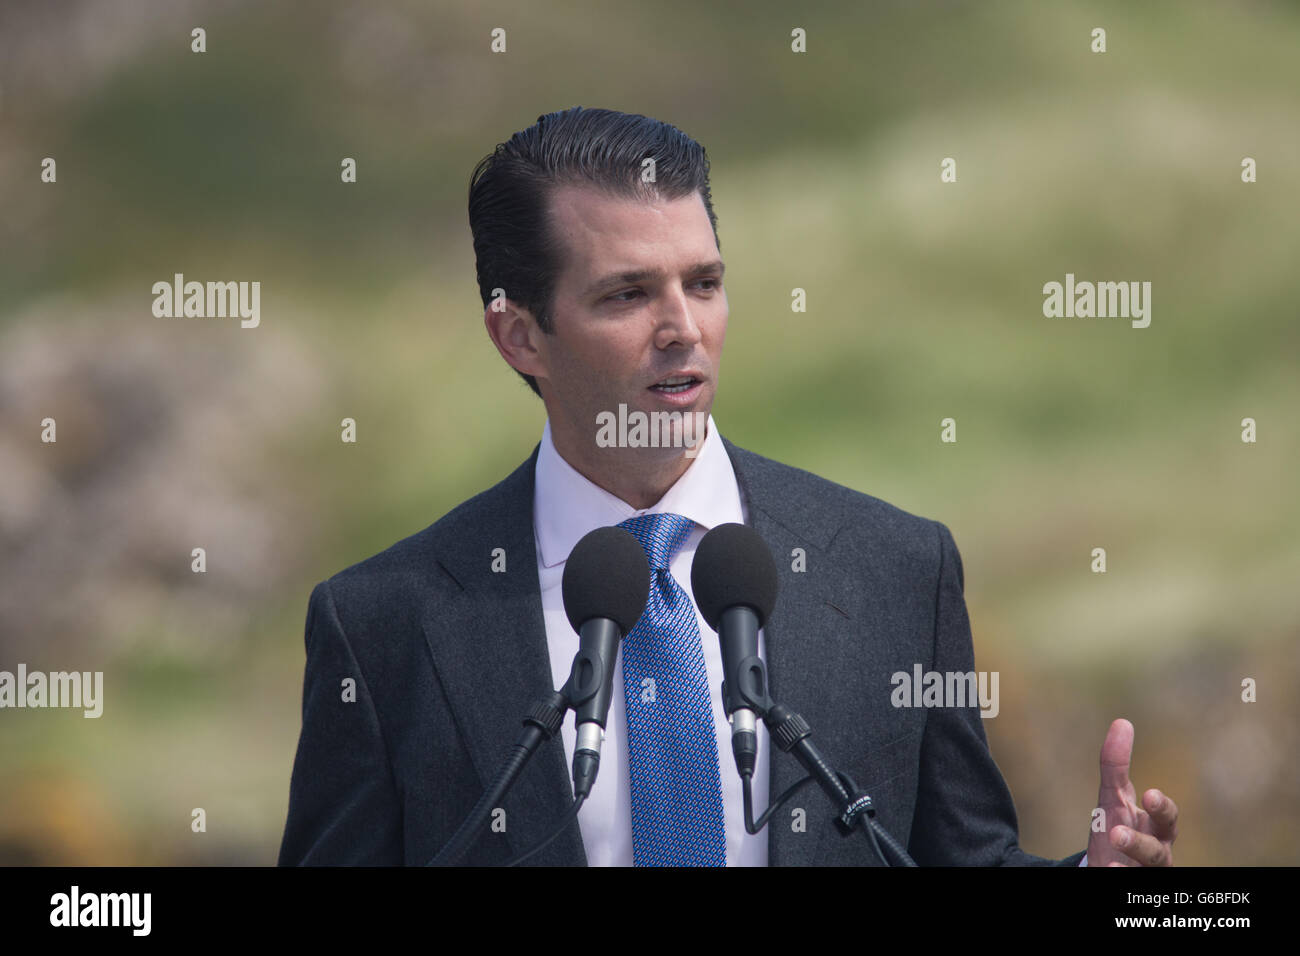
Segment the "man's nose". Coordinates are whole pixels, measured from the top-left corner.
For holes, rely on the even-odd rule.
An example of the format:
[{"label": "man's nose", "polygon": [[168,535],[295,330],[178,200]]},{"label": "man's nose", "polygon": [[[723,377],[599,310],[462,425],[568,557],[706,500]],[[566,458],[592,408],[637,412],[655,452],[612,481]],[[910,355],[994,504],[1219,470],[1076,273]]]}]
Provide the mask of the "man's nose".
[{"label": "man's nose", "polygon": [[699,306],[690,300],[684,289],[679,288],[666,296],[657,317],[656,345],[663,350],[674,344],[681,344],[691,348],[697,345],[702,338],[698,322],[693,310]]}]

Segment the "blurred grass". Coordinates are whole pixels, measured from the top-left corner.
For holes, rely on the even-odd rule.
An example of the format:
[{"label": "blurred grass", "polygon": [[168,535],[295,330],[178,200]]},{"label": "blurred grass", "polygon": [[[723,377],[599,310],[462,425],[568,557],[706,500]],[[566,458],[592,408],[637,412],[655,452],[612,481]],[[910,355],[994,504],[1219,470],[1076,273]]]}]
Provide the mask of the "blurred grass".
[{"label": "blurred grass", "polygon": [[[221,646],[186,642],[183,598],[167,621],[140,620],[136,641],[110,659],[105,719],[12,712],[0,720],[6,853],[77,862],[272,862],[276,853],[299,717],[303,619],[311,584],[419,529],[514,469],[540,437],[543,408],[498,358],[482,330],[464,200],[476,159],[543,112],[578,104],[647,113],[677,124],[708,148],[732,314],[715,417],[730,440],[949,524],[962,551],[979,667],[1002,672],[1003,713],[985,726],[1020,809],[1024,846],[1060,856],[1082,846],[1102,735],[1114,715],[1137,725],[1136,783],[1168,789],[1194,821],[1179,837],[1180,863],[1293,863],[1297,858],[1295,743],[1300,509],[1293,491],[1300,396],[1296,261],[1300,252],[1300,13],[1293,4],[831,4],[791,14],[781,3],[633,6],[392,3],[382,9],[332,3],[202,7],[210,52],[192,56],[186,39],[149,33],[133,56],[70,94],[43,93],[38,77],[5,76],[0,330],[17,327],[53,296],[136,297],[145,322],[151,282],[172,276],[261,278],[263,322],[289,334],[330,387],[327,396],[258,459],[311,507],[310,550]],[[1152,281],[1153,321],[1141,331],[1118,319],[1044,319],[1041,286],[1069,272],[1081,279]],[[24,837],[22,824],[53,791],[75,793],[99,836]],[[59,157],[59,186],[32,188],[43,155]],[[1260,704],[1235,703],[1244,675],[1261,679]],[[487,30],[507,27],[509,55],[487,55]],[[339,186],[341,157],[358,158],[359,183]],[[188,830],[193,806],[209,810],[207,839]],[[808,29],[809,54],[788,53],[793,25]],[[1088,32],[1106,26],[1109,53],[1088,53]],[[939,185],[939,159],[957,158],[958,183]],[[1244,416],[1259,420],[1259,445],[1239,442]],[[1109,573],[1089,574],[1090,550],[1107,548]],[[937,441],[941,418],[958,420],[957,445]],[[1259,183],[1239,182],[1244,155],[1259,160]],[[345,415],[359,422],[356,446],[337,440]],[[790,313],[793,287],[807,289],[809,312]],[[94,649],[94,621],[79,638]]]}]

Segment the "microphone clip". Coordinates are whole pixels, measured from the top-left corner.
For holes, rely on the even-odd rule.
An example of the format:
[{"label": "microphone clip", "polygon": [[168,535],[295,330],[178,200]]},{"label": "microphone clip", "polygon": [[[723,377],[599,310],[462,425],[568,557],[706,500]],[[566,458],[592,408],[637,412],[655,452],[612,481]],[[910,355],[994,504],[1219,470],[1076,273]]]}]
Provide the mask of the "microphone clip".
[{"label": "microphone clip", "polygon": [[541,731],[545,740],[550,740],[561,727],[566,712],[569,708],[569,702],[564,691],[550,693],[545,697],[534,702],[523,719],[524,727],[533,726]]},{"label": "microphone clip", "polygon": [[757,656],[747,656],[736,667],[736,681],[729,681],[724,678],[721,688],[725,712],[729,718],[736,709],[747,708],[751,710],[760,718],[765,718],[768,712],[774,704],[767,692],[767,679],[765,663]]},{"label": "microphone clip", "polygon": [[872,798],[867,793],[860,791],[851,777],[844,773],[837,773],[840,779],[850,795],[850,799],[842,814],[835,818],[835,824],[840,833],[845,836],[851,835],[858,826],[859,819],[864,813],[870,819],[874,819],[876,812]]}]

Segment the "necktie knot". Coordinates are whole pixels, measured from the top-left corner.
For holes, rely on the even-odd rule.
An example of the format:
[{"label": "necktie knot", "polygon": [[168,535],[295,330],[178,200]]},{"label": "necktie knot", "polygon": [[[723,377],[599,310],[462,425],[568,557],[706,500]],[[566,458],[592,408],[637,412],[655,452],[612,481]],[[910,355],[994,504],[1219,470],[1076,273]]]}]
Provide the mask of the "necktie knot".
[{"label": "necktie knot", "polygon": [[671,558],[687,539],[695,525],[693,520],[684,516],[665,512],[642,515],[620,522],[618,526],[630,532],[640,543],[647,556],[651,570],[668,570]]}]

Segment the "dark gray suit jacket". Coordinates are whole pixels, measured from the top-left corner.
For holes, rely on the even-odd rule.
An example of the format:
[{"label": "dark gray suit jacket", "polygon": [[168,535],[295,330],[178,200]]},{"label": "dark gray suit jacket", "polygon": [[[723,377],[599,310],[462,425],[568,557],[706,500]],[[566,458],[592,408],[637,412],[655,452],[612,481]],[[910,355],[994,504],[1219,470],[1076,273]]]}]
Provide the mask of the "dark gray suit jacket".
[{"label": "dark gray suit jacket", "polygon": [[[307,615],[303,717],[279,862],[285,864],[423,865],[450,838],[521,731],[521,718],[533,701],[552,689],[531,519],[537,450],[503,482],[462,504],[431,526],[314,587]],[[779,600],[764,632],[772,698],[804,714],[825,757],[873,796],[880,821],[921,865],[1077,865],[1083,851],[1059,862],[1028,855],[1019,848],[1012,798],[989,751],[977,708],[896,708],[890,703],[894,672],[975,670],[960,556],[947,526],[725,443],[748,507],[748,521],[769,545],[780,574]],[[558,736],[540,748],[503,803],[505,832],[484,832],[465,861],[489,865],[509,858],[545,836],[573,799],[564,751]],[[788,808],[768,826],[771,865],[878,865],[866,839],[838,835],[827,798],[810,785],[789,804],[806,810],[806,831],[796,830]],[[533,862],[548,865],[586,865],[584,846],[576,823]],[[804,774],[791,756],[771,753],[770,792],[777,795]],[[490,570],[495,548],[506,550],[506,573]],[[806,553],[806,571],[791,570],[795,547]],[[344,702],[344,679],[355,679],[355,702]],[[722,773],[735,772],[724,752]]]}]

